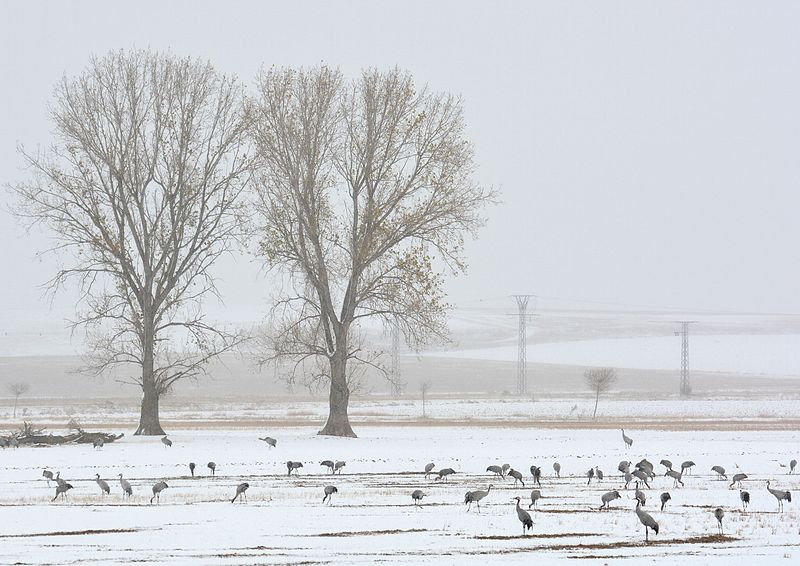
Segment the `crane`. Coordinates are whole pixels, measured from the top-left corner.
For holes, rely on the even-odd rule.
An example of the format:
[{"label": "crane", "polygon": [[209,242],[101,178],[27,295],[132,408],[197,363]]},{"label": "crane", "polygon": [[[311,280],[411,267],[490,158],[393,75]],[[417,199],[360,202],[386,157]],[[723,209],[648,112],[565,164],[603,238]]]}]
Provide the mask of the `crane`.
[{"label": "crane", "polygon": [[617,499],[621,498],[621,496],[617,490],[613,490],[607,492],[601,496],[602,506],[601,504],[600,510],[609,508],[609,503]]},{"label": "crane", "polygon": [[493,486],[491,483],[485,491],[481,490],[469,491],[465,494],[464,502],[467,506],[467,512],[469,512],[472,502],[476,503],[479,513],[480,511],[480,501],[486,497],[490,492]]},{"label": "crane", "polygon": [[250,486],[248,482],[243,482],[238,485],[236,489],[235,497],[231,500],[231,504],[235,502],[237,498],[241,497],[240,501],[242,500],[247,501],[246,495],[246,491]]},{"label": "crane", "polygon": [[661,511],[663,512],[667,503],[667,502],[671,500],[671,496],[668,492],[664,492],[660,495],[661,507]]},{"label": "crane", "polygon": [[722,535],[724,534],[723,530],[723,526],[722,524],[724,516],[724,510],[719,507],[715,509],[714,514],[715,517],[718,522],[718,526],[719,534]]},{"label": "crane", "polygon": [[99,474],[96,474],[96,482],[100,488],[102,493],[106,495],[110,495],[110,489],[109,485],[105,480],[101,479]]},{"label": "crane", "polygon": [[133,492],[131,484],[127,480],[123,479],[123,473],[119,473],[119,479],[120,485],[123,491],[123,497],[131,497]]},{"label": "crane", "polygon": [[653,518],[650,514],[641,509],[640,504],[642,502],[637,502],[635,512],[639,519],[641,523],[645,528],[646,542],[649,542],[648,533],[649,530],[653,530],[656,535],[659,531],[659,525]]},{"label": "crane", "polygon": [[520,497],[516,497],[511,500],[516,502],[516,511],[519,519],[522,524],[523,536],[526,534],[526,529],[531,531],[533,524],[531,516],[528,512],[521,508],[520,503]]},{"label": "crane", "polygon": [[153,495],[150,500],[150,504],[152,504],[155,498],[159,504],[160,502],[160,493],[169,487],[167,483],[163,481],[160,481],[153,485],[152,490]]},{"label": "crane", "polygon": [[267,436],[263,438],[259,438],[259,440],[263,441],[269,445],[270,449],[275,448],[277,444],[277,440],[271,437]]},{"label": "crane", "polygon": [[327,499],[329,505],[332,501],[332,494],[338,493],[338,489],[333,485],[329,485],[324,488],[324,496],[322,502],[325,503]]},{"label": "crane", "polygon": [[783,500],[791,502],[791,492],[771,488],[769,480],[766,482],[767,490],[777,499],[779,508],[779,512],[783,512]]},{"label": "crane", "polygon": [[633,439],[626,435],[624,431],[624,429],[621,429],[622,433],[622,437],[627,449],[631,447],[633,443]]},{"label": "crane", "polygon": [[423,490],[417,489],[411,493],[411,496],[415,506],[419,506],[419,503],[427,494],[422,491]]}]

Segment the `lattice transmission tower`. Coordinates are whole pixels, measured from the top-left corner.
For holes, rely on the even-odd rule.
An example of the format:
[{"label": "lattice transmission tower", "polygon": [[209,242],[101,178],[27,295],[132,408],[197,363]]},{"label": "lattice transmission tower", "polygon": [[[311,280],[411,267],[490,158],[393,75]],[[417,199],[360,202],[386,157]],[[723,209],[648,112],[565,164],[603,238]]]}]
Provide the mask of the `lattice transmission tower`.
[{"label": "lattice transmission tower", "polygon": [[681,397],[690,397],[692,390],[690,379],[689,360],[689,325],[698,321],[672,321],[681,325],[681,330],[674,333],[677,337],[679,334],[682,338],[681,357],[681,366],[680,393]]},{"label": "lattice transmission tower", "polygon": [[527,311],[530,299],[535,295],[513,295],[516,301],[518,308],[519,329],[518,346],[517,385],[517,394],[522,396],[528,394],[527,373],[527,322],[528,316]]}]

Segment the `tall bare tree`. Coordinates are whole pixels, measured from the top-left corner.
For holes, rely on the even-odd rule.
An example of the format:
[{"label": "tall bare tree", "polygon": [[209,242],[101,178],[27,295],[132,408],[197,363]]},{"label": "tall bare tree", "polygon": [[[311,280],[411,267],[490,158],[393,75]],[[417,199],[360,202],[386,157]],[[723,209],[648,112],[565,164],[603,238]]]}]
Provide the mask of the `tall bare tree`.
[{"label": "tall bare tree", "polygon": [[241,195],[252,171],[248,160],[242,89],[236,81],[218,74],[209,63],[146,51],[119,51],[91,60],[86,70],[75,78],[65,78],[57,85],[51,113],[56,137],[48,152],[22,153],[33,172],[32,180],[14,187],[19,198],[18,215],[51,228],[62,267],[49,285],[55,290],[68,280],[76,279],[83,293],[77,323],[85,326],[90,349],[86,370],[99,374],[116,366],[125,375],[136,365],[136,373],[126,380],[141,387],[143,395],[138,435],[164,434],[159,419],[159,398],[180,380],[200,375],[209,359],[235,346],[239,335],[208,323],[202,315],[201,300],[217,293],[210,268],[219,256],[229,250],[241,229]]},{"label": "tall bare tree", "polygon": [[30,384],[27,382],[15,382],[7,384],[7,390],[14,398],[13,418],[16,418],[16,413],[18,402],[19,397],[27,393],[30,389]]},{"label": "tall bare tree", "polygon": [[611,388],[617,380],[617,377],[614,368],[606,367],[594,368],[589,369],[584,372],[584,380],[587,385],[596,395],[596,400],[594,408],[593,419],[596,418],[596,414],[599,401],[600,394],[605,392]]},{"label": "tall bare tree", "polygon": [[411,75],[397,69],[384,72],[368,69],[357,80],[345,81],[339,72],[325,67],[309,70],[273,69],[262,73],[258,79],[259,93],[253,108],[253,135],[261,165],[257,180],[258,203],[261,214],[260,251],[269,266],[282,268],[288,290],[273,311],[273,338],[267,359],[293,359],[297,370],[329,380],[329,417],[320,435],[355,436],[347,416],[353,367],[365,363],[379,366],[377,359],[363,348],[358,325],[371,316],[397,323],[407,343],[414,347],[446,336],[445,315],[447,308],[442,287],[445,272],[463,272],[463,235],[474,232],[483,224],[481,210],[494,194],[473,182],[473,150],[465,138],[462,105],[457,97],[416,88]]}]

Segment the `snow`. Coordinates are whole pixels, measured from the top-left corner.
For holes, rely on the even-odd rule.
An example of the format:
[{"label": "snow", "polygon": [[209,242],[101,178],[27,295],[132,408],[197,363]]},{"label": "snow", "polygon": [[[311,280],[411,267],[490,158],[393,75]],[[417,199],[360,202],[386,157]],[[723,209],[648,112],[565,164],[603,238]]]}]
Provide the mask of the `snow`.
[{"label": "snow", "polygon": [[[780,335],[700,335],[690,337],[691,367],[692,371],[742,373],[767,376],[800,376],[800,334],[784,334]],[[645,337],[580,340],[527,345],[527,360],[534,363],[561,364],[583,366],[608,366],[622,368],[666,370],[674,370],[679,367],[681,344],[681,337]],[[497,361],[516,361],[518,354],[517,344],[503,346],[442,352],[426,352],[426,356]]]},{"label": "snow", "polygon": [[[648,560],[664,564],[680,560],[687,564],[750,564],[756,555],[767,563],[792,563],[800,557],[796,503],[787,504],[784,514],[776,513],[776,502],[764,487],[768,478],[779,488],[798,490],[800,479],[781,466],[794,457],[800,434],[794,431],[766,432],[665,432],[625,429],[634,440],[633,449],[626,450],[618,430],[596,430],[588,428],[575,430],[504,427],[358,427],[359,439],[321,438],[312,427],[263,429],[243,427],[183,429],[170,434],[174,447],[165,449],[158,438],[126,437],[99,450],[84,445],[0,451],[0,522],[7,544],[0,545],[0,563],[49,564],[216,564],[375,563],[486,564],[561,563],[573,557],[597,557],[609,563]],[[643,533],[633,509],[631,489],[606,512],[596,511],[601,493],[622,486],[617,467],[619,460],[639,461],[643,456],[655,463],[666,457],[677,463],[689,458],[697,463],[684,488],[672,489],[672,479],[659,476],[648,493],[647,509],[662,526],[655,542],[716,533],[713,509],[721,505],[726,511],[725,530],[734,540],[700,544],[642,545]],[[535,537],[486,539],[481,537],[514,537],[522,532],[510,497],[529,500],[530,484],[523,488],[485,473],[486,466],[507,462],[530,478],[529,465],[540,465],[543,472],[541,510],[533,512]],[[711,466],[718,464],[734,474],[737,465],[750,476],[744,486],[753,494],[751,507],[747,514],[739,512],[739,492],[712,478]],[[74,486],[66,501],[50,502],[55,490],[41,476],[43,466],[58,472]],[[467,490],[483,489],[495,484],[480,513],[466,513],[462,498]],[[429,460],[458,472],[448,484],[422,478],[421,471]],[[169,485],[158,505],[148,505],[151,485],[163,478]],[[341,476],[330,476],[318,462],[327,459],[348,461]],[[585,471],[596,464],[607,474],[603,483],[586,485]],[[116,477],[121,472],[133,484],[134,498],[124,502]],[[229,503],[240,481],[251,483],[246,504]],[[112,485],[112,496],[103,497],[93,479],[98,472]],[[331,483],[339,488],[331,506],[321,504],[323,487]],[[304,461],[300,477],[286,477],[286,460]],[[414,509],[409,493],[419,487],[428,493],[421,509]],[[673,498],[663,514],[657,507],[658,495],[666,488]],[[116,529],[123,532],[64,535],[46,533]],[[257,439],[266,433],[279,439],[275,450]],[[188,461],[196,461],[199,478],[188,477]],[[552,462],[562,464],[562,479],[553,478]],[[217,477],[208,476],[207,461],[217,462]]]}]

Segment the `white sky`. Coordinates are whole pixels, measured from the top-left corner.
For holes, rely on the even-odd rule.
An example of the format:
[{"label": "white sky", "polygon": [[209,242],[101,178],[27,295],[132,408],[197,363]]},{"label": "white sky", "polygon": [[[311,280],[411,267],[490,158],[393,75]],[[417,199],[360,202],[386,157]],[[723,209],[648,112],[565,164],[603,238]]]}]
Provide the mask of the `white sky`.
[{"label": "white sky", "polygon": [[[449,283],[453,303],[523,292],[585,300],[733,311],[800,312],[798,285],[798,156],[800,129],[800,2],[715,2],[449,2],[19,2],[0,3],[0,182],[12,182],[24,175],[14,147],[49,143],[48,100],[60,75],[79,73],[91,55],[122,47],[148,47],[204,57],[250,84],[259,66],[331,64],[352,76],[365,66],[402,66],[433,88],[462,94],[481,182],[501,187],[504,202],[488,211],[489,225],[468,248],[470,273]],[[0,210],[0,330],[22,320],[29,326],[58,324],[73,309],[73,295],[58,296],[51,310],[36,286],[54,274],[54,263],[34,259],[46,241],[38,234],[26,235],[7,213]],[[221,264],[221,287],[233,320],[258,318],[265,311],[269,288],[250,259],[240,258]]]}]

